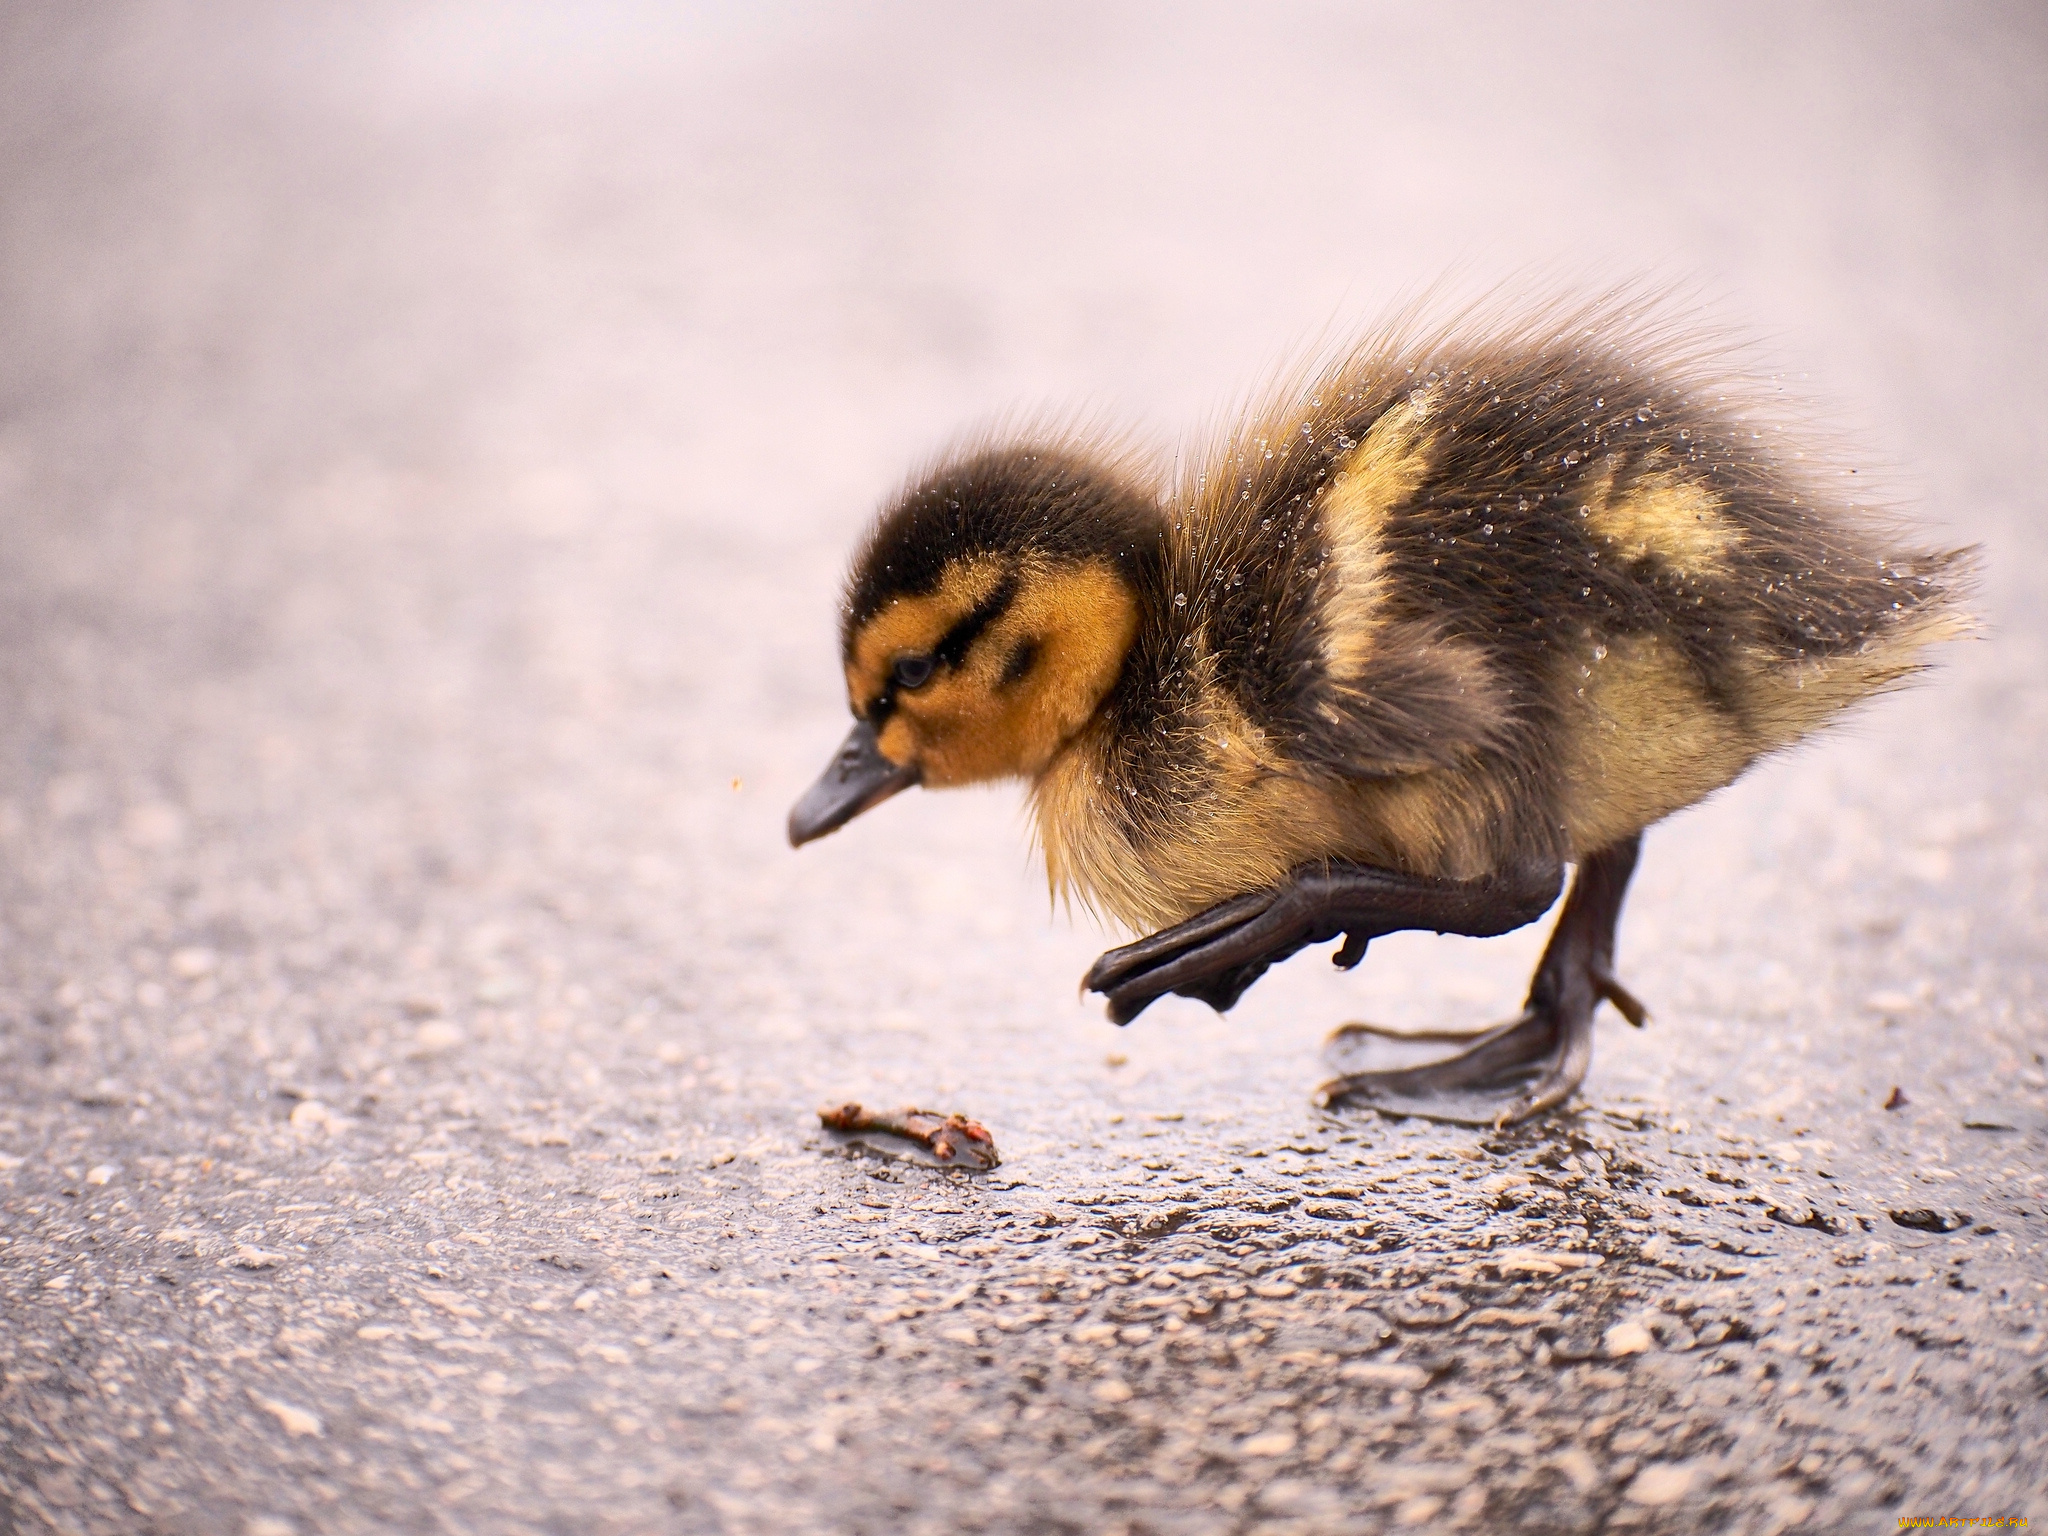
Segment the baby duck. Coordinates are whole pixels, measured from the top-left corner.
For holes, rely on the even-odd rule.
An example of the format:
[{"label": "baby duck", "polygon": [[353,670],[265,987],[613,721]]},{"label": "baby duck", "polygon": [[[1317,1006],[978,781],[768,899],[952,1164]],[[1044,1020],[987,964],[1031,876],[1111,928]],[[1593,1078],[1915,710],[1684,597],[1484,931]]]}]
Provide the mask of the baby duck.
[{"label": "baby duck", "polygon": [[1719,368],[1665,321],[1641,321],[1614,300],[1520,319],[1390,327],[1252,416],[1178,482],[1159,485],[1133,456],[1048,434],[977,444],[937,462],[880,515],[855,561],[842,612],[842,657],[855,728],[788,821],[793,846],[821,836],[903,789],[1025,779],[1052,886],[1150,936],[1102,956],[1085,979],[1121,1025],[1168,991],[1228,1009],[1270,964],[1341,935],[1336,965],[1356,966],[1372,938],[1405,929],[1494,936],[1536,920],[1577,870],[1520,1015],[1434,1065],[1340,1077],[1322,1095],[1399,1113],[1504,1125],[1563,1102],[1589,1069],[1594,1011],[1603,998],[1639,1026],[1646,1012],[1613,973],[1615,929],[1642,832],[1922,666],[1926,646],[1961,633],[1970,551],[1906,548],[1891,523],[1822,485],[1728,406]]}]

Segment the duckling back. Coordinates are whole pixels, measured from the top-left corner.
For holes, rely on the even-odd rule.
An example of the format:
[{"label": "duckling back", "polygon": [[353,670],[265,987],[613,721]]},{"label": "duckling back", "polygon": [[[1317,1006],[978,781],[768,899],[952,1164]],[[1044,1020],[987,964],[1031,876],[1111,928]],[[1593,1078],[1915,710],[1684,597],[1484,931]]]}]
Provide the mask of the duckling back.
[{"label": "duckling back", "polygon": [[1376,338],[1234,433],[1171,496],[1167,583],[1095,728],[1039,784],[1040,825],[1053,875],[1141,929],[1173,922],[1316,858],[1351,858],[1415,873],[1466,878],[1540,858],[1577,859],[1704,797],[1853,704],[1918,670],[1927,644],[1961,632],[1969,552],[1916,550],[1891,520],[1840,495],[1731,407],[1711,365],[1660,328],[1598,306],[1510,325]]}]

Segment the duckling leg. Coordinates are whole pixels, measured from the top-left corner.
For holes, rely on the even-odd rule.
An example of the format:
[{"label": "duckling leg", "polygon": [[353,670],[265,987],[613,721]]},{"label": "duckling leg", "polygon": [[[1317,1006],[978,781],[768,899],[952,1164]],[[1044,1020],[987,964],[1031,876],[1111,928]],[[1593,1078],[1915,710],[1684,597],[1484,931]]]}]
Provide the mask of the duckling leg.
[{"label": "duckling leg", "polygon": [[1361,865],[1334,863],[1302,867],[1278,887],[1237,897],[1172,928],[1103,955],[1090,970],[1083,985],[1108,997],[1111,1020],[1126,1024],[1159,997],[1173,991],[1226,1011],[1264,970],[1310,944],[1346,935],[1334,959],[1344,969],[1358,964],[1370,939],[1410,928],[1488,937],[1522,927],[1549,909],[1562,883],[1562,868],[1550,863],[1472,881],[1433,880]]},{"label": "duckling leg", "polygon": [[1636,835],[1581,862],[1563,910],[1533,978],[1522,1016],[1479,1035],[1465,1051],[1439,1062],[1401,1070],[1350,1074],[1324,1084],[1316,1096],[1321,1103],[1358,1102],[1388,1112],[1468,1124],[1507,1125],[1563,1102],[1580,1084],[1592,1060],[1593,1014],[1601,1000],[1610,1001],[1637,1027],[1646,1022],[1646,1009],[1616,980],[1612,968],[1615,928],[1640,846]]}]

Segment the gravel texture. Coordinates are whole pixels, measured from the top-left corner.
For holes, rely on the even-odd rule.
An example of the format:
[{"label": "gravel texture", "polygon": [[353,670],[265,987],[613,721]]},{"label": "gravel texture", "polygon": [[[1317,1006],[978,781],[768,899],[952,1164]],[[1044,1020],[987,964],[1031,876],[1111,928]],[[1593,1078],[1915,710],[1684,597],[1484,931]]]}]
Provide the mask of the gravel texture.
[{"label": "gravel texture", "polygon": [[[21,4],[0,12],[0,1520],[6,1532],[876,1532],[1879,1531],[1905,1516],[2048,1516],[2048,796],[2048,535],[2033,470],[2048,371],[2048,30],[2038,9],[917,8],[100,5]],[[1845,427],[1843,454],[1950,538],[1987,543],[1986,630],[1928,680],[1648,836],[1619,951],[1652,1026],[1607,1021],[1581,1103],[1500,1135],[1312,1110],[1323,1032],[1351,1016],[1442,1027],[1511,1011],[1543,938],[1386,940],[1350,977],[1304,955],[1224,1018],[1173,999],[1117,1032],[1074,983],[1113,934],[1048,907],[1012,792],[908,796],[796,855],[781,817],[842,734],[833,605],[852,538],[908,465],[969,423],[1044,405],[1099,411],[1164,436],[1203,422],[1300,344],[1347,332],[1450,269],[1469,290],[1534,263],[1557,276],[1688,273]],[[979,1177],[884,1156],[818,1128],[817,1109],[849,1101],[966,1112],[992,1130],[1005,1161]]]}]

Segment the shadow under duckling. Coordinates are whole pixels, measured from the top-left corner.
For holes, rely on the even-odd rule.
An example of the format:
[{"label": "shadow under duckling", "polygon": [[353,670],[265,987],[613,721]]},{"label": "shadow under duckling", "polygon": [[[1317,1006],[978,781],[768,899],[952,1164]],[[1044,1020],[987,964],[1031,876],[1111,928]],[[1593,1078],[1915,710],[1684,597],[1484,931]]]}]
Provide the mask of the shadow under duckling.
[{"label": "shadow under duckling", "polygon": [[1520,1015],[1434,1065],[1340,1077],[1321,1098],[1469,1123],[1511,1123],[1564,1101],[1586,1075],[1600,1000],[1641,1025],[1646,1013],[1613,973],[1615,929],[1643,830],[1921,667],[1926,646],[1964,632],[1970,551],[1908,548],[1891,520],[1838,496],[1742,419],[1715,361],[1676,321],[1634,318],[1622,298],[1505,321],[1473,314],[1435,331],[1400,324],[1360,345],[1244,424],[1177,483],[1162,487],[1133,456],[1049,435],[978,444],[938,462],[882,513],[856,559],[843,610],[842,655],[856,727],[788,821],[792,845],[818,838],[902,789],[1024,778],[1054,887],[1150,936],[1102,956],[1085,979],[1123,1024],[1168,991],[1228,1009],[1269,965],[1341,935],[1336,965],[1356,966],[1372,938],[1408,928],[1488,937],[1535,921],[1577,870]]}]

